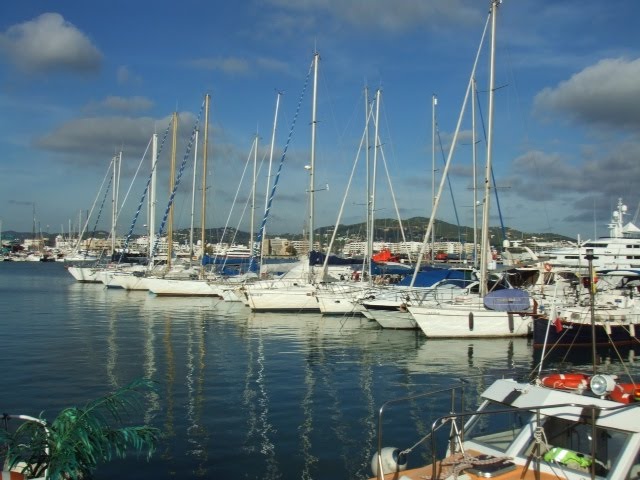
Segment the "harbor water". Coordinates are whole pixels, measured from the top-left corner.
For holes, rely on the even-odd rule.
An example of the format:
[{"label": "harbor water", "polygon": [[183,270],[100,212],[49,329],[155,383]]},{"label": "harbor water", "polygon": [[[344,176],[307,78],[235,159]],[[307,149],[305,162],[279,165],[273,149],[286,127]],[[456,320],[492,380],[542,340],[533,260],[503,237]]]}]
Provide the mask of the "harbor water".
[{"label": "harbor water", "polygon": [[[370,459],[377,446],[377,412],[385,401],[449,386],[463,379],[468,386],[467,400],[472,408],[485,383],[481,374],[503,375],[529,371],[535,367],[534,352],[527,340],[427,340],[420,332],[382,330],[375,323],[359,317],[325,317],[313,314],[252,313],[242,305],[211,298],[169,298],[75,282],[60,263],[2,262],[0,266],[0,308],[3,334],[0,355],[4,384],[0,396],[1,412],[39,416],[51,420],[65,407],[83,404],[143,376],[157,382],[157,392],[148,394],[143,410],[134,414],[133,423],[149,423],[163,432],[156,452],[150,460],[133,455],[101,465],[94,478],[145,479],[234,478],[257,479],[362,479],[370,476]],[[384,444],[406,449],[424,435],[433,419],[448,412],[447,403],[431,400],[390,410],[385,419]]]}]

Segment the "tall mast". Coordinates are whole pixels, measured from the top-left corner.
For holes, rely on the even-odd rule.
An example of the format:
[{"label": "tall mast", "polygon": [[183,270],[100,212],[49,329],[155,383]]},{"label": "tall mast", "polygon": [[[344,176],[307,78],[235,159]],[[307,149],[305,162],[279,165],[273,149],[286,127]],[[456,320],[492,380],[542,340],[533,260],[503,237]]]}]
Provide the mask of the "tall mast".
[{"label": "tall mast", "polygon": [[378,127],[379,123],[379,115],[380,97],[381,93],[380,89],[377,89],[375,98],[376,106],[374,130],[374,146],[371,185],[370,200],[371,209],[370,210],[370,230],[371,234],[370,237],[370,245],[371,249],[368,253],[369,258],[373,256],[373,247],[375,232],[375,209],[377,174],[377,167],[379,144],[379,131]]},{"label": "tall mast", "polygon": [[255,224],[256,193],[257,160],[258,142],[259,137],[256,132],[254,143],[254,152],[253,167],[252,182],[251,203],[250,226],[250,233],[249,246],[252,257],[254,254],[254,246]]},{"label": "tall mast", "polygon": [[[170,196],[173,191],[175,183],[176,158],[178,119],[177,112],[173,112],[173,130],[172,141],[171,164],[170,181],[169,190]],[[168,271],[171,267],[173,248],[173,228],[174,206],[174,202],[171,202],[169,209],[169,214],[167,234],[167,257],[166,266]]]},{"label": "tall mast", "polygon": [[477,195],[477,173],[476,169],[477,161],[477,149],[476,126],[475,122],[476,120],[476,114],[475,105],[477,88],[475,76],[472,81],[472,161],[473,195],[473,208],[472,212],[473,216],[473,266],[477,267],[478,258],[477,253],[477,208],[478,204]]},{"label": "tall mast", "polygon": [[498,6],[501,0],[492,0],[491,11],[491,45],[490,66],[488,118],[487,139],[487,154],[485,170],[485,176],[482,235],[481,260],[481,282],[480,295],[483,296],[487,294],[487,286],[488,264],[490,252],[489,231],[490,191],[491,168],[493,147],[494,111],[495,69],[496,29],[496,21]]},{"label": "tall mast", "polygon": [[[275,111],[273,124],[272,131],[270,148],[269,163],[267,178],[267,185],[265,197],[265,215],[268,207],[268,202],[271,189],[271,176],[273,157],[274,153],[275,139],[276,132],[280,98],[281,96],[281,92],[277,92]],[[263,229],[262,236],[262,244],[266,241],[265,233],[265,229]],[[261,257],[265,249],[260,244],[260,255]]]},{"label": "tall mast", "polygon": [[[155,232],[156,224],[155,220],[157,200],[157,167],[158,145],[158,137],[155,132],[152,137],[152,156],[151,179],[149,199],[148,228],[149,244],[148,251],[150,256],[151,256],[155,241]],[[149,263],[153,262],[153,258],[149,258]]]},{"label": "tall mast", "polygon": [[114,157],[113,182],[112,197],[112,214],[111,237],[111,253],[115,254],[116,236],[116,228],[118,212],[119,188],[120,167],[122,156],[122,151]]},{"label": "tall mast", "polygon": [[206,93],[205,100],[205,111],[204,134],[203,148],[202,185],[202,196],[201,219],[201,264],[200,277],[204,278],[204,256],[206,252],[206,201],[207,179],[208,142],[209,124],[209,115],[210,95]]},{"label": "tall mast", "polygon": [[370,166],[369,150],[370,146],[369,133],[369,114],[370,112],[368,94],[368,87],[365,86],[365,90],[364,94],[365,98],[365,152],[366,174],[366,215],[367,225],[366,229],[367,237],[367,248],[365,254],[369,282],[372,282],[372,264],[371,266],[373,252],[372,251],[372,245],[373,241],[372,237],[373,233],[371,230],[372,226],[372,214],[371,212],[372,208],[371,189]]},{"label": "tall mast", "polygon": [[316,121],[317,105],[317,92],[318,70],[319,55],[316,51],[314,55],[314,71],[313,88],[311,134],[311,154],[310,163],[309,196],[309,252],[313,251],[314,241],[314,211],[315,207],[314,203],[315,189],[315,181],[314,177],[315,167],[315,153],[316,133],[317,119]]},{"label": "tall mast", "polygon": [[199,131],[196,129],[194,133],[195,134],[194,141],[194,163],[193,168],[191,209],[190,222],[190,235],[189,239],[190,255],[190,264],[193,259],[194,255],[194,227],[195,205],[196,180],[197,168],[198,143],[199,135]]},{"label": "tall mast", "polygon": [[[436,141],[436,115],[437,97],[434,93],[432,96],[432,205],[431,216],[435,215],[436,191],[435,187],[436,167],[435,163]],[[432,264],[434,263],[435,255],[434,248],[435,250],[435,229],[432,229],[431,236],[431,240],[430,259]]]}]

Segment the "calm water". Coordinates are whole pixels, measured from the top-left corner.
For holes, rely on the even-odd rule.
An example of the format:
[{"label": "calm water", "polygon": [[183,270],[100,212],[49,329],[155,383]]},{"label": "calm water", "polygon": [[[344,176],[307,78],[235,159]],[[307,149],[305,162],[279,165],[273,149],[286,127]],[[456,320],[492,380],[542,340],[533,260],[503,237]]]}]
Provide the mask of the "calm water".
[{"label": "calm water", "polygon": [[[0,401],[1,412],[27,414],[52,419],[63,407],[84,404],[140,377],[152,378],[160,386],[134,423],[148,422],[162,430],[163,439],[150,463],[133,457],[100,467],[95,478],[147,479],[192,478],[304,479],[365,479],[369,474],[369,461],[376,447],[377,410],[385,401],[446,386],[460,378],[468,379],[471,403],[484,384],[477,374],[528,371],[534,365],[533,351],[525,340],[428,341],[417,332],[382,330],[364,319],[301,314],[252,314],[243,306],[212,299],[159,298],[147,293],[107,289],[100,285],[76,283],[60,263],[1,263],[0,268],[0,307],[3,335],[0,359],[4,380]],[[384,444],[407,448],[423,434],[427,419],[446,412],[446,402],[430,402],[390,413]]]}]

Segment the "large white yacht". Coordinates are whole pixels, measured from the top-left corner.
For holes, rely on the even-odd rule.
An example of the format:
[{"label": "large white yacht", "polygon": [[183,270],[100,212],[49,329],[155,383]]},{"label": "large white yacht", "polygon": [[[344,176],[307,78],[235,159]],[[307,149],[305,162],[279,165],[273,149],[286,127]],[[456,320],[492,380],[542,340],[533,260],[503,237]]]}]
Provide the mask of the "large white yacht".
[{"label": "large white yacht", "polygon": [[622,203],[622,199],[619,199],[617,209],[613,212],[611,221],[609,225],[609,235],[594,240],[590,240],[572,247],[550,250],[541,255],[552,267],[566,267],[587,269],[588,263],[585,257],[587,249],[593,249],[593,265],[596,270],[605,269],[629,269],[640,268],[640,229],[631,222],[624,224],[624,217],[627,213],[627,206]]}]

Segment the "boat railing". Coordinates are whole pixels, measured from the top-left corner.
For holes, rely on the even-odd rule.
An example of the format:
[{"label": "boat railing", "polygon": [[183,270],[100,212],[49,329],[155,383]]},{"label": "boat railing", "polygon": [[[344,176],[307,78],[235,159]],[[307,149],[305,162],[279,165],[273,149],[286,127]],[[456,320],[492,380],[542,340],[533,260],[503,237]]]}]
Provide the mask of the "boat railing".
[{"label": "boat railing", "polygon": [[[382,448],[383,442],[383,428],[384,414],[387,409],[393,405],[408,402],[412,402],[421,399],[448,394],[450,399],[451,411],[455,411],[455,404],[464,405],[464,390],[462,380],[459,385],[415,395],[390,400],[384,403],[380,408],[378,412],[377,452],[376,457],[377,468],[376,475],[379,480],[383,479],[385,475],[383,464]],[[399,453],[399,457],[404,457],[416,448],[430,439],[434,433],[433,424],[431,432],[419,439],[415,444]]]},{"label": "boat railing", "polygon": [[[465,427],[471,417],[518,413],[534,413],[536,418],[535,422],[538,430],[542,425],[542,418],[545,411],[556,409],[577,408],[582,411],[581,417],[590,421],[593,430],[591,435],[594,440],[591,444],[591,458],[596,459],[597,441],[596,431],[597,427],[596,419],[600,417],[604,412],[611,412],[631,407],[625,404],[608,407],[593,405],[586,405],[582,403],[569,402],[557,404],[522,407],[511,407],[499,409],[454,412],[438,417],[432,422],[430,432],[421,439],[421,443],[427,439],[431,438],[432,468],[432,474],[430,478],[437,479],[442,473],[443,463],[439,462],[437,457],[436,432],[446,425],[451,423],[451,433],[449,450],[450,454],[456,453],[456,444],[460,453],[465,454],[463,445],[465,434]],[[542,453],[540,438],[534,436],[536,442],[531,453],[526,462],[525,469],[529,468],[530,464],[534,458],[539,458]],[[596,469],[597,463],[593,461],[590,468],[590,478],[594,480],[596,476]],[[535,462],[535,469],[539,473],[540,462]],[[461,426],[457,425],[461,420]]]},{"label": "boat railing", "polygon": [[[12,458],[5,458],[5,466],[0,466],[2,469],[2,474],[1,478],[5,479],[5,473],[9,473],[8,478],[14,478],[11,474],[24,472],[29,473],[39,472],[38,478],[30,476],[33,480],[46,480],[48,477],[48,466],[46,463],[43,469],[41,465],[29,465],[23,462],[19,462],[11,466]],[[35,424],[42,428],[44,432],[43,452],[44,456],[43,460],[48,463],[49,457],[49,430],[45,421],[41,419],[26,415],[12,415],[4,413],[0,418],[6,431],[9,431],[9,420],[16,419],[26,422],[30,422]],[[12,470],[4,470],[5,467]]]}]

